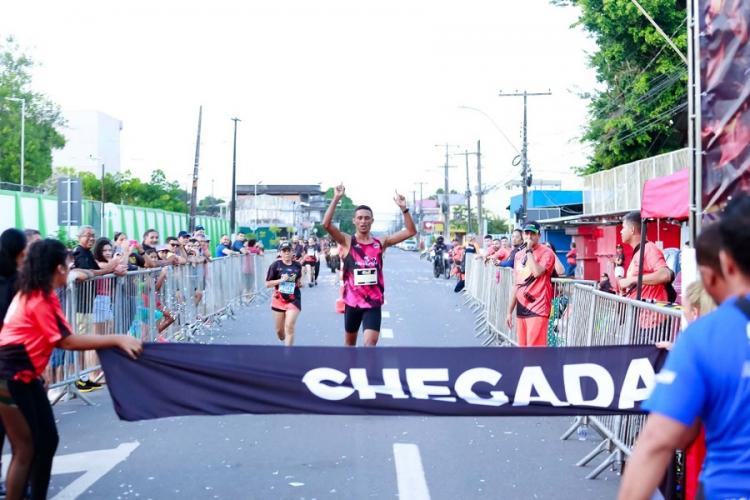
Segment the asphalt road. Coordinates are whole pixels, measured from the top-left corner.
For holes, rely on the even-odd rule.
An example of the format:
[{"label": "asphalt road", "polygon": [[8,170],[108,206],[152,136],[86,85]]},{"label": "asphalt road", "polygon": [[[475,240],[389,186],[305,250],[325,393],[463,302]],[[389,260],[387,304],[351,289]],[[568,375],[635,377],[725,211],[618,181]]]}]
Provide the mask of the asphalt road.
[{"label": "asphalt road", "polygon": [[[620,478],[609,470],[593,481],[583,478],[592,467],[579,468],[573,464],[595,447],[598,441],[560,441],[559,436],[571,424],[572,418],[475,418],[371,417],[288,415],[274,416],[186,417],[131,423],[118,421],[105,389],[90,394],[96,406],[87,406],[75,399],[54,406],[61,437],[49,498],[134,499],[321,499],[326,498],[491,499],[606,499],[615,497]],[[463,305],[463,297],[452,292],[455,282],[432,278],[429,265],[414,254],[391,248],[386,255],[386,310],[391,315],[382,324],[393,336],[379,340],[381,346],[478,346],[472,331],[473,316]],[[297,344],[337,346],[343,344],[343,317],[333,311],[338,288],[332,275],[323,268],[319,287],[303,290],[303,310],[298,323]],[[227,320],[204,340],[219,343],[280,344],[274,334],[268,302],[243,307],[235,320]]]}]

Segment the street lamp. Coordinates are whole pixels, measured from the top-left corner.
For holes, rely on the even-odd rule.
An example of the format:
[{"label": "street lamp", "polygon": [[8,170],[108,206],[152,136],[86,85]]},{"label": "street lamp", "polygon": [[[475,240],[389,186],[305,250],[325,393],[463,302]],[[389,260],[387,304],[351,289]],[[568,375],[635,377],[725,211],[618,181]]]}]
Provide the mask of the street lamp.
[{"label": "street lamp", "polygon": [[242,121],[238,118],[235,117],[230,119],[234,122],[233,150],[232,173],[231,203],[230,222],[230,232],[234,233],[236,229],[235,227],[236,219],[236,157],[237,151],[236,147],[237,143],[237,122]]},{"label": "street lamp", "polygon": [[5,97],[5,99],[10,101],[17,102],[21,102],[21,142],[20,177],[20,181],[21,191],[24,192],[24,178],[25,156],[25,98],[9,97]]},{"label": "street lamp", "polygon": [[255,209],[255,228],[257,232],[258,224],[258,208],[257,195],[257,191],[258,185],[262,184],[264,182],[262,181],[257,181],[254,186],[254,200],[253,198]]}]

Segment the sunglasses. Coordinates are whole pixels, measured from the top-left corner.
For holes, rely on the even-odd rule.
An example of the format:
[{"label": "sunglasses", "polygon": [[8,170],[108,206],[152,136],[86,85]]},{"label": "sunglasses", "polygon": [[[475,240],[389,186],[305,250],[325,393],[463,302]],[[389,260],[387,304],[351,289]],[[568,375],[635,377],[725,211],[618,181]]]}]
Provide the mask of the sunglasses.
[{"label": "sunglasses", "polygon": [[282,249],[279,251],[284,252],[291,252],[291,249],[287,248],[283,248],[285,249]]},{"label": "sunglasses", "polygon": [[179,246],[179,244],[172,243],[171,242],[169,246],[173,248],[175,248]]}]

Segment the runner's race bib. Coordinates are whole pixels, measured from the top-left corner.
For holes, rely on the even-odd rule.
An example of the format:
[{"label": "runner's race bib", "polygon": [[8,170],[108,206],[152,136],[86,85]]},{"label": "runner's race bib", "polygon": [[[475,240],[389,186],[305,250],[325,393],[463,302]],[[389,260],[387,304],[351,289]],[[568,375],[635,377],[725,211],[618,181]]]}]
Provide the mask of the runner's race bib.
[{"label": "runner's race bib", "polygon": [[285,282],[281,282],[279,285],[279,292],[283,294],[290,295],[294,295],[296,286],[295,282],[291,281],[287,281]]},{"label": "runner's race bib", "polygon": [[358,286],[377,285],[377,268],[364,268],[362,269],[354,269],[354,284]]},{"label": "runner's race bib", "polygon": [[315,256],[316,254],[316,252],[314,248],[309,248],[307,251],[307,255],[310,256]]}]

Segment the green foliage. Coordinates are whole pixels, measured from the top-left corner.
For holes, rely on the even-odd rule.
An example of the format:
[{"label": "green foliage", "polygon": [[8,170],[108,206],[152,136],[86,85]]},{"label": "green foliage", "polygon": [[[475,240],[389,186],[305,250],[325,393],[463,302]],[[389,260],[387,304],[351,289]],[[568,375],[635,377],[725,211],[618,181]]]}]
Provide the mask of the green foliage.
[{"label": "green foliage", "polygon": [[492,234],[505,234],[510,233],[510,227],[509,222],[505,219],[500,218],[490,213],[487,213],[487,233]]},{"label": "green foliage", "polygon": [[64,125],[59,108],[44,96],[31,90],[31,71],[35,64],[29,56],[25,55],[11,36],[0,41],[0,181],[20,184],[21,128],[21,103],[7,100],[6,97],[21,98],[26,100],[25,123],[25,136],[24,183],[29,186],[37,186],[48,178],[52,172],[52,150],[62,148],[65,143],[64,137],[55,128]]},{"label": "green foliage", "polygon": [[[333,222],[337,224],[340,230],[348,234],[354,234],[355,230],[354,224],[352,222],[353,217],[356,206],[351,199],[345,194],[340,201],[333,218]],[[333,199],[334,189],[332,186],[324,194],[325,199],[329,201]]]},{"label": "green foliage", "polygon": [[[602,89],[581,96],[589,100],[589,120],[581,140],[592,144],[593,152],[588,166],[580,169],[579,173],[586,174],[608,169],[615,166],[684,147],[687,141],[687,67],[631,0],[550,0],[554,5],[575,5],[582,11],[577,24],[596,40],[598,48],[589,58],[590,66],[596,70],[597,80],[603,85]],[[687,54],[686,8],[677,6],[675,0],[640,0],[641,5],[670,37],[683,53]]]},{"label": "green foliage", "polygon": [[199,201],[197,208],[197,213],[201,215],[218,216],[220,215],[221,209],[220,205],[224,203],[223,199],[216,198],[212,196],[208,196],[203,199]]},{"label": "green foliage", "polygon": [[[104,198],[106,202],[116,203],[148,208],[155,208],[177,212],[188,212],[187,195],[185,190],[180,188],[179,183],[167,181],[164,172],[158,169],[152,172],[150,182],[146,183],[135,177],[128,171],[122,173],[106,174],[104,180]],[[92,173],[88,172],[77,172],[69,168],[56,169],[55,174],[45,182],[46,191],[52,194],[56,192],[56,179],[61,176],[79,176],[82,180],[82,189],[84,198],[100,201],[102,196],[101,179]]]},{"label": "green foliage", "polygon": [[[487,233],[496,234],[506,233],[510,232],[510,227],[508,221],[497,216],[484,208],[483,216],[487,226]],[[451,231],[466,232],[467,226],[467,211],[465,206],[455,206],[452,210],[452,218],[450,222]],[[476,208],[472,208],[470,216],[471,228],[471,232],[478,233],[478,224]]]},{"label": "green foliage", "polygon": [[74,249],[78,245],[78,241],[74,239],[68,238],[67,228],[61,226],[56,233],[55,238],[64,244],[66,248],[70,249]]}]

